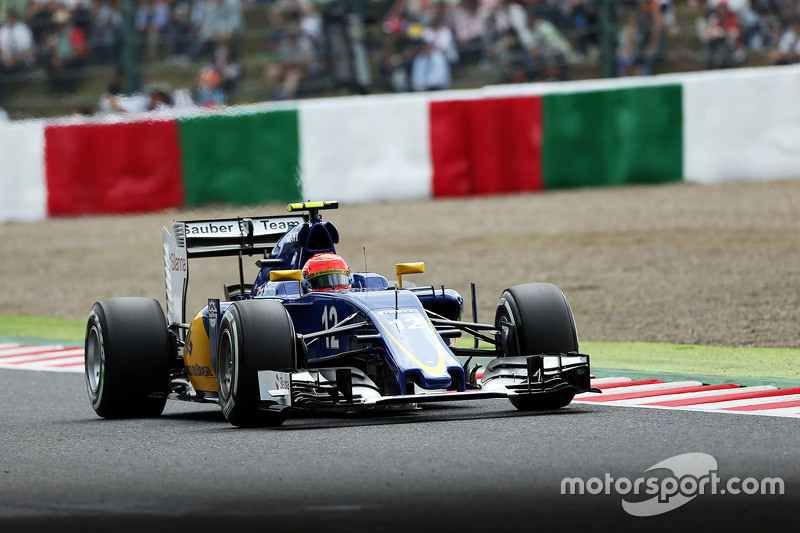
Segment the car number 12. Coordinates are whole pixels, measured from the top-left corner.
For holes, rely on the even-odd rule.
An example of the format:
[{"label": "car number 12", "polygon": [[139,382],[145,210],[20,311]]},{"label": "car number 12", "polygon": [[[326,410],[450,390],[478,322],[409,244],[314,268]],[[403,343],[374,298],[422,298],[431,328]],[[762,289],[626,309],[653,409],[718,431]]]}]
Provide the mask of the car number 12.
[{"label": "car number 12", "polygon": [[409,317],[405,317],[401,319],[400,318],[389,321],[388,323],[394,325],[398,330],[411,329],[421,329],[425,327],[425,319],[421,316],[411,316]]},{"label": "car number 12", "polygon": [[[327,330],[328,329],[335,326],[338,322],[338,312],[334,306],[324,306],[322,317],[322,321],[323,329]],[[325,344],[327,349],[340,349],[339,339],[336,337],[325,337]]]}]

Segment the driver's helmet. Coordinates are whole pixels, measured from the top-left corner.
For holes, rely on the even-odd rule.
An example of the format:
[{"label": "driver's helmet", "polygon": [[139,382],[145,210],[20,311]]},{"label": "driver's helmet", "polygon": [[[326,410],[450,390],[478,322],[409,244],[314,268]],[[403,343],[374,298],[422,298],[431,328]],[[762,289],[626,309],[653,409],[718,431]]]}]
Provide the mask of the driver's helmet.
[{"label": "driver's helmet", "polygon": [[303,282],[303,286],[306,291],[324,291],[350,289],[352,280],[350,270],[343,258],[336,254],[332,253],[321,253],[313,256],[307,261],[302,270]]}]

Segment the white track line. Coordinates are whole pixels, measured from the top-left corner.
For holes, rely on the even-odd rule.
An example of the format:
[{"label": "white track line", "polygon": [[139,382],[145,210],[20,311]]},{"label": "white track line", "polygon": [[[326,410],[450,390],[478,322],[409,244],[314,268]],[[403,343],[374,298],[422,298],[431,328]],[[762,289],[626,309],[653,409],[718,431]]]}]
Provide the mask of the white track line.
[{"label": "white track line", "polygon": [[31,355],[39,353],[56,351],[65,348],[60,345],[38,346],[19,346],[0,349],[0,361],[9,358],[21,355]]},{"label": "white track line", "polygon": [[[734,400],[689,406],[686,407],[695,407],[699,409],[710,409],[708,410],[725,409],[731,407],[737,407],[775,403],[780,402],[800,400],[800,394],[788,394],[786,395],[773,395],[773,396]],[[794,409],[800,410],[800,406]]]},{"label": "white track line", "polygon": [[611,384],[629,382],[633,380],[631,378],[623,377],[609,377],[605,378],[595,378],[591,379],[591,385],[594,386]]},{"label": "white track line", "polygon": [[63,349],[33,354],[29,353],[12,356],[0,360],[0,364],[5,365],[18,365],[30,363],[36,363],[48,360],[59,360],[57,359],[79,356],[82,360],[84,353],[84,348],[79,348]]},{"label": "white track line", "polygon": [[[698,381],[685,381],[681,382],[670,382],[628,386],[621,386],[603,390],[602,394],[604,398],[623,394],[654,391],[699,386],[703,384]],[[592,397],[597,397],[597,393],[584,393],[575,396],[576,400]]]},{"label": "white track line", "polygon": [[58,372],[83,373],[84,351],[83,347],[72,347],[66,348],[61,345],[52,345],[38,346],[34,345],[26,346],[4,342],[0,347],[0,368],[8,369]]}]

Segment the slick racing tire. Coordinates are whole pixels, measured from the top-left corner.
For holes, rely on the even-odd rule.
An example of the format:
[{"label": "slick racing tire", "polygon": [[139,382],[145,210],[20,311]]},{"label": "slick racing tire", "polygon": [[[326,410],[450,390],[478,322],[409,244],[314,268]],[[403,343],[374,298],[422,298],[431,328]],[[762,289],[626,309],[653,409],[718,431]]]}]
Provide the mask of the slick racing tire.
[{"label": "slick racing tire", "polygon": [[95,303],[88,318],[85,341],[85,375],[89,397],[93,408],[98,415],[105,418],[153,417],[162,414],[167,397],[151,397],[152,393],[167,393],[169,388],[169,340],[165,317],[159,303],[155,299],[130,297],[106,299]]},{"label": "slick racing tire", "polygon": [[[512,287],[503,292],[496,310],[495,325],[500,332],[504,356],[520,356],[551,353],[579,353],[578,340],[573,314],[564,294],[557,286],[549,283],[531,283]],[[566,390],[538,396],[530,396],[511,399],[512,404],[520,410],[556,409],[569,405],[575,394]]]},{"label": "slick racing tire", "polygon": [[218,340],[217,363],[217,380],[220,406],[227,420],[235,426],[242,427],[276,426],[282,424],[288,415],[288,411],[259,410],[260,398],[257,372],[264,370],[281,371],[292,371],[296,368],[297,354],[293,322],[280,301],[259,299],[238,301],[230,305],[222,317]]}]

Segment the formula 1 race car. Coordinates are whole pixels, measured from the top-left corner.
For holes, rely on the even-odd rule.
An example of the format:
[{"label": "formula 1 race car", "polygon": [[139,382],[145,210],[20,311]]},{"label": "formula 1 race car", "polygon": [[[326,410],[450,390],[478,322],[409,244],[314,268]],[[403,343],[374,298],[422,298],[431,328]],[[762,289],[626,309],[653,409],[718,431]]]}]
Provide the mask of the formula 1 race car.
[{"label": "formula 1 race car", "polygon": [[[472,284],[473,321],[462,321],[464,299],[451,288],[404,286],[403,276],[424,271],[424,263],[397,263],[395,284],[377,273],[351,273],[349,289],[328,291],[308,291],[300,269],[314,255],[334,251],[340,237],[332,222],[323,221],[320,210],[338,208],[336,201],[289,204],[290,215],[172,222],[172,233],[163,228],[167,315],[156,300],[145,298],[112,298],[96,302],[88,318],[85,345],[86,382],[92,406],[99,416],[109,418],[159,416],[167,399],[219,403],[228,422],[241,427],[280,425],[294,411],[355,412],[422,403],[507,397],[518,410],[556,409],[569,405],[575,394],[591,391],[589,355],[579,353],[574,317],[563,293],[550,283],[530,283],[507,288],[499,299],[493,324],[477,323],[475,289]],[[213,299],[186,324],[186,301],[190,258],[239,256],[239,283],[224,286],[225,300]],[[253,284],[244,283],[243,256],[258,254],[259,275]],[[492,358],[479,378],[475,356]],[[472,347],[457,346],[455,340],[465,334],[473,338]]]}]

